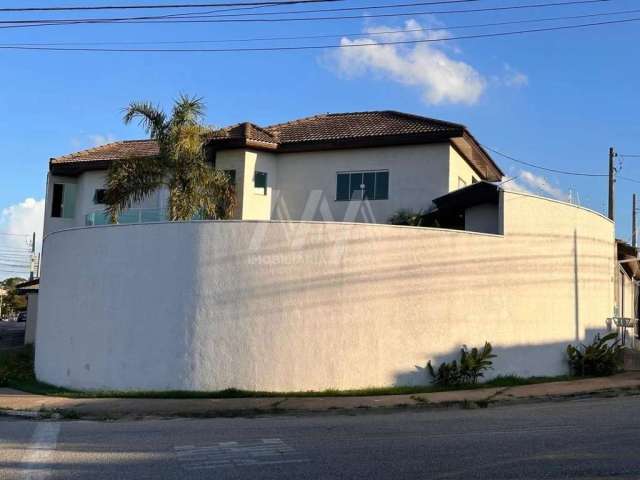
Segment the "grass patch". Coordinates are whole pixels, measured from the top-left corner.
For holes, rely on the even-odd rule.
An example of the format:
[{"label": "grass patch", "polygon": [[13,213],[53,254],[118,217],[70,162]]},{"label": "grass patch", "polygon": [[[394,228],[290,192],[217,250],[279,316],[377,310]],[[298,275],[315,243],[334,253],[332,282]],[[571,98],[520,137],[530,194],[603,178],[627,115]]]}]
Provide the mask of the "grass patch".
[{"label": "grass patch", "polygon": [[25,348],[0,351],[0,387],[12,387],[18,384],[29,384],[35,382],[36,380],[33,368],[33,350],[30,346]]},{"label": "grass patch", "polygon": [[346,390],[333,390],[297,392],[282,392],[250,391],[235,389],[206,392],[180,391],[76,391],[53,386],[40,382],[35,378],[33,360],[33,348],[27,347],[22,349],[0,352],[0,387],[8,387],[35,394],[76,398],[139,398],[184,399],[213,398],[217,399],[281,397],[297,398],[330,397],[380,396],[387,395],[409,395],[447,391],[483,388],[509,387],[570,380],[575,378],[567,376],[526,378],[515,376],[500,376],[481,384],[445,388],[431,385],[386,387]]}]

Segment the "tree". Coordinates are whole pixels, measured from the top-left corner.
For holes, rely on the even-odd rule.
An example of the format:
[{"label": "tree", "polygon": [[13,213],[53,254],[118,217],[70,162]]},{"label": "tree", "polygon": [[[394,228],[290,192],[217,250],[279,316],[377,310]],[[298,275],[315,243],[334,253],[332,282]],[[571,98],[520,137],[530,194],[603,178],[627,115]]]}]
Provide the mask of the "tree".
[{"label": "tree", "polygon": [[146,159],[130,158],[113,162],[108,172],[105,196],[107,211],[112,221],[116,222],[120,213],[133,203],[140,201],[160,188],[166,187],[169,193],[167,214],[170,220],[189,220],[198,215],[205,219],[226,219],[231,217],[236,204],[235,191],[228,175],[207,162],[204,146],[204,141],[211,130],[200,123],[206,108],[201,98],[182,95],[175,101],[170,119],[160,108],[146,102],[133,102],[125,110],[124,123],[129,124],[136,119],[150,137],[158,143],[160,153],[155,157]]},{"label": "tree", "polygon": [[22,295],[18,295],[15,286],[26,281],[25,279],[18,277],[12,277],[4,280],[0,281],[0,289],[5,292],[1,300],[2,308],[2,313],[11,313],[26,310],[27,306],[26,296]]}]

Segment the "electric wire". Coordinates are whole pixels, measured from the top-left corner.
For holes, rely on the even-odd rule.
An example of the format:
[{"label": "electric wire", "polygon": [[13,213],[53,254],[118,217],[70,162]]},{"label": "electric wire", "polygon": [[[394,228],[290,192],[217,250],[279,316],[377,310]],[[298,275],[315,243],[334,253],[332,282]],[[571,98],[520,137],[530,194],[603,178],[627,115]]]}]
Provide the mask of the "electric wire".
[{"label": "electric wire", "polygon": [[633,18],[573,25],[568,25],[503,32],[498,32],[438,38],[359,43],[338,44],[266,47],[218,48],[176,48],[170,49],[156,48],[133,48],[129,49],[115,48],[62,47],[40,46],[27,46],[4,44],[0,44],[0,50],[50,51],[63,52],[84,52],[151,53],[155,52],[162,53],[227,53],[250,52],[271,52],[317,50],[352,48],[362,48],[389,45],[409,45],[422,44],[460,40],[479,39],[547,32],[578,29],[608,25],[629,23],[640,21],[640,17]]},{"label": "electric wire", "polygon": [[396,30],[384,30],[369,32],[348,32],[335,34],[259,37],[204,40],[160,41],[114,41],[92,42],[55,42],[19,43],[4,44],[2,45],[29,46],[67,46],[78,45],[82,46],[111,45],[171,45],[194,44],[233,43],[240,43],[264,41],[295,40],[305,40],[350,37],[372,37],[397,34],[449,30],[457,30],[534,23],[569,20],[640,13],[640,9],[634,9],[599,13],[579,15],[521,19],[508,21],[476,24],[458,25],[439,27],[413,28]]}]

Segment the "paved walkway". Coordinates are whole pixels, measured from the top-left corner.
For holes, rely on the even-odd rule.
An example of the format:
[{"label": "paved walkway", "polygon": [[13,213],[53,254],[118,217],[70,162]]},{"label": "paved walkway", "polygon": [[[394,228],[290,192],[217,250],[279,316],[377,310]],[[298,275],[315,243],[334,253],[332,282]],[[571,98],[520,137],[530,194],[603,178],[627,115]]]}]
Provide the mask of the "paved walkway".
[{"label": "paved walkway", "polygon": [[43,413],[58,412],[69,417],[106,418],[141,417],[149,416],[172,417],[178,416],[191,417],[205,417],[285,413],[322,412],[387,408],[464,405],[469,406],[485,406],[489,403],[556,399],[609,392],[618,393],[633,391],[640,393],[640,372],[629,372],[609,377],[559,382],[513,387],[464,390],[423,394],[358,397],[324,397],[306,398],[284,397],[229,399],[172,399],[70,398],[35,395],[11,389],[0,389],[0,412],[8,413],[23,412],[39,412]]}]

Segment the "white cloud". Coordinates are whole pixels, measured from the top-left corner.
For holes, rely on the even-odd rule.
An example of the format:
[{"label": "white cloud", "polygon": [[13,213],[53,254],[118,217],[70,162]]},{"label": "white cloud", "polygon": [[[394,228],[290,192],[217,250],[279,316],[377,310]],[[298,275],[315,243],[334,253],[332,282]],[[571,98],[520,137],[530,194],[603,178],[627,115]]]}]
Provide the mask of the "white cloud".
[{"label": "white cloud", "polygon": [[[0,279],[17,275],[22,276],[26,275],[30,259],[29,251],[32,234],[36,232],[36,252],[40,252],[44,219],[45,201],[28,198],[22,202],[0,210],[0,232],[8,235],[0,235],[0,261]],[[19,269],[25,272],[18,273]]]},{"label": "white cloud", "polygon": [[91,148],[101,146],[106,144],[115,142],[116,140],[115,136],[111,134],[88,134],[77,137],[72,138],[71,141],[72,146],[77,149],[86,148]]},{"label": "white cloud", "polygon": [[10,234],[12,236],[3,236],[2,244],[17,248],[23,248],[27,237],[20,237],[16,235],[31,235],[34,231],[36,234],[36,239],[37,251],[41,241],[44,221],[45,199],[37,200],[33,198],[27,198],[22,202],[5,208],[0,211],[0,232]]},{"label": "white cloud", "polygon": [[[385,33],[368,37],[352,39],[345,37],[340,40],[344,47],[336,51],[332,58],[339,73],[351,77],[363,76],[370,73],[382,75],[400,84],[417,87],[421,90],[423,100],[430,104],[455,103],[471,105],[477,103],[487,86],[487,81],[478,71],[468,64],[448,56],[443,47],[438,47],[429,43],[388,45],[379,45],[383,42],[399,42],[415,40],[426,40],[446,37],[448,33],[444,30],[418,31],[422,26],[415,20],[408,20],[405,25],[405,30],[414,30],[397,33]],[[398,30],[390,27],[373,27],[365,30],[367,34]],[[362,47],[350,47],[355,44],[366,44],[372,46]]]},{"label": "white cloud", "polygon": [[519,88],[527,86],[529,82],[528,76],[520,71],[516,70],[508,64],[505,64],[501,83],[508,87]]},{"label": "white cloud", "polygon": [[505,184],[505,188],[526,193],[530,193],[568,202],[569,195],[559,187],[552,184],[544,177],[522,169],[514,179]]},{"label": "white cloud", "polygon": [[92,134],[87,136],[93,147],[101,146],[106,144],[115,142],[116,141],[115,137],[111,134],[104,135],[100,134]]}]

